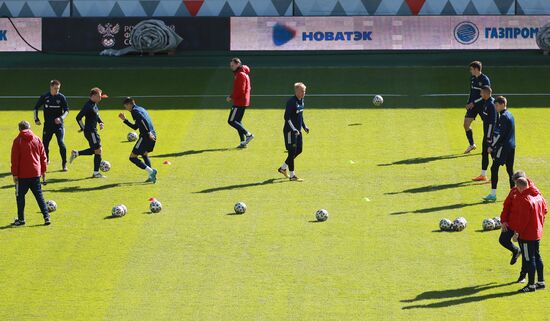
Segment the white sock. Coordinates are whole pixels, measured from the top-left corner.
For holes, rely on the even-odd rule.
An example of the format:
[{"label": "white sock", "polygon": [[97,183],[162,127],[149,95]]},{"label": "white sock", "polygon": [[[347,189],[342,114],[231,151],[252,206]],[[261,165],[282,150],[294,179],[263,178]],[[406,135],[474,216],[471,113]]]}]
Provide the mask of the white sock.
[{"label": "white sock", "polygon": [[283,166],[282,164],[281,169],[286,170],[288,167],[289,166],[285,163],[283,163]]},{"label": "white sock", "polygon": [[247,132],[246,136],[248,137],[252,135],[250,132]]},{"label": "white sock", "polygon": [[488,171],[484,170],[481,170],[481,176],[486,176],[486,172]]},{"label": "white sock", "polygon": [[153,173],[153,169],[151,167],[147,166],[146,166],[145,170],[150,174]]},{"label": "white sock", "polygon": [[294,177],[295,175],[295,171],[290,171],[290,177]]},{"label": "white sock", "polygon": [[94,171],[93,174],[96,175],[100,173],[99,171]]},{"label": "white sock", "polygon": [[496,189],[492,189],[491,192],[490,196],[491,195],[496,196],[496,192],[497,190]]}]

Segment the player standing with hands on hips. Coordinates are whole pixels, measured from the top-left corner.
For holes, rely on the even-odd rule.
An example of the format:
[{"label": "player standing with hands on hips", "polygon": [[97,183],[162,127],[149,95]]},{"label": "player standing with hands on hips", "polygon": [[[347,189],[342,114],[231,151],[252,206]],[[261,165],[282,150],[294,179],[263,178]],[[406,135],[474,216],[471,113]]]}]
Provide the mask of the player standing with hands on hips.
[{"label": "player standing with hands on hips", "polygon": [[[140,135],[130,155],[129,160],[141,169],[146,170],[149,176],[146,182],[156,183],[157,170],[152,168],[148,153],[153,151],[156,141],[156,133],[152,123],[152,121],[147,111],[142,107],[135,104],[135,99],[128,97],[124,99],[123,104],[126,110],[130,112],[135,123],[130,122],[123,113],[119,113],[119,118],[128,126],[134,130],[139,129]],[[137,157],[141,154],[143,161]]]},{"label": "player standing with hands on hips", "polygon": [[228,124],[237,130],[240,139],[240,143],[237,148],[246,148],[248,144],[254,137],[249,131],[244,128],[242,121],[246,109],[250,104],[251,85],[249,75],[251,69],[247,66],[242,64],[241,60],[238,58],[233,58],[230,62],[230,67],[234,74],[234,78],[232,95],[226,98],[227,102],[232,102],[232,108],[228,120]]},{"label": "player standing with hands on hips", "polygon": [[[100,173],[99,170],[102,159],[102,150],[100,137],[97,128],[98,123],[101,130],[104,128],[104,124],[99,114],[99,108],[97,104],[104,98],[108,98],[107,94],[103,94],[101,89],[96,87],[90,90],[89,99],[83,107],[77,116],[76,119],[80,127],[79,132],[84,132],[84,135],[89,144],[89,148],[80,151],[74,150],[72,151],[70,160],[71,164],[78,156],[87,155],[94,155],[94,169],[92,178],[104,178],[105,176]],[[85,117],[85,123],[83,123],[81,119]]]},{"label": "player standing with hands on hips", "polygon": [[[288,152],[287,158],[283,164],[277,171],[292,181],[303,181],[295,175],[294,160],[303,151],[302,128],[309,134],[309,129],[306,125],[303,118],[304,104],[304,99],[306,92],[306,87],[304,83],[299,82],[294,84],[295,95],[288,100],[286,105],[284,117],[285,122],[283,130],[286,148]],[[291,171],[289,176],[287,170]]]},{"label": "player standing with hands on hips", "polygon": [[57,80],[50,80],[50,91],[39,97],[34,109],[34,120],[36,125],[41,125],[41,122],[38,113],[39,108],[43,106],[44,113],[43,144],[45,148],[46,155],[48,159],[48,163],[50,162],[49,147],[50,142],[54,134],[56,136],[62,161],[62,171],[68,171],[67,164],[67,152],[64,140],[64,120],[68,114],[69,110],[66,98],[60,91],[61,83]]}]

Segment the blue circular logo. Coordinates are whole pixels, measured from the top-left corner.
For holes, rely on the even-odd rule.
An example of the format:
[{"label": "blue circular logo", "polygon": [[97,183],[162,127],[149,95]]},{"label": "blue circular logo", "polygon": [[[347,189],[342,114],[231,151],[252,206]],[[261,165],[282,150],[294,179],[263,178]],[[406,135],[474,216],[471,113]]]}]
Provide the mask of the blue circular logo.
[{"label": "blue circular logo", "polygon": [[477,26],[473,22],[465,21],[460,23],[455,27],[454,32],[454,36],[457,41],[462,44],[467,45],[474,43],[478,39],[479,35],[479,31]]}]

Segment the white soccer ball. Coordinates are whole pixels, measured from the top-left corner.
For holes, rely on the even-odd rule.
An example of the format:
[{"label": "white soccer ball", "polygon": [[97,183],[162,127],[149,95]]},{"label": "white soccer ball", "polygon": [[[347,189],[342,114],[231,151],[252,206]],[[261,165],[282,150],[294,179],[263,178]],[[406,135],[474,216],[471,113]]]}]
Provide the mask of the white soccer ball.
[{"label": "white soccer ball", "polygon": [[484,219],[482,223],[482,227],[484,231],[489,231],[495,229],[495,223],[493,219],[487,218],[485,219]]},{"label": "white soccer ball", "polygon": [[247,208],[246,204],[242,202],[239,202],[234,205],[234,212],[237,214],[244,214],[246,212]]},{"label": "white soccer ball", "polygon": [[46,203],[47,208],[49,213],[54,212],[57,210],[57,206],[56,202],[52,200],[48,200]]},{"label": "white soccer ball", "polygon": [[445,218],[440,220],[439,225],[440,230],[445,231],[450,231],[452,226],[453,222],[448,219]]},{"label": "white soccer ball", "polygon": [[111,168],[111,164],[107,161],[106,160],[102,160],[100,164],[100,170],[104,172],[108,172]]},{"label": "white soccer ball", "polygon": [[326,221],[328,219],[329,215],[328,211],[324,209],[318,209],[315,214],[317,221],[322,222]]},{"label": "white soccer ball", "polygon": [[467,225],[467,221],[462,217],[458,217],[460,218],[455,219],[452,225],[453,230],[456,231],[461,231],[465,229]]},{"label": "white soccer ball", "polygon": [[124,215],[128,213],[128,211],[127,207],[123,204],[118,204],[120,205],[116,205],[120,207],[124,210]]},{"label": "white soccer ball", "polygon": [[159,213],[162,209],[162,204],[157,200],[153,200],[155,201],[150,202],[150,211],[153,213]]},{"label": "white soccer ball", "polygon": [[138,138],[138,134],[134,132],[129,132],[127,136],[127,140],[130,142],[136,141]]},{"label": "white soccer ball", "polygon": [[495,217],[491,220],[493,220],[495,225],[495,229],[501,229],[502,225],[501,222],[500,217]]},{"label": "white soccer ball", "polygon": [[126,214],[124,208],[122,206],[118,205],[112,208],[112,216],[115,217],[121,217],[125,215]]},{"label": "white soccer ball", "polygon": [[375,106],[381,106],[383,104],[384,100],[382,96],[380,95],[376,95],[375,97],[374,95],[373,101],[372,101]]}]

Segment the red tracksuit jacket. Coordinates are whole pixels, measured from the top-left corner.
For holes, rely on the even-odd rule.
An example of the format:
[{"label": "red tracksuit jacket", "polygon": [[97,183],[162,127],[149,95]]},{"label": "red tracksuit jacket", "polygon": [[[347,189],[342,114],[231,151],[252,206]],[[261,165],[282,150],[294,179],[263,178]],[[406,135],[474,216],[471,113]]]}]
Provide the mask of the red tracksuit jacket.
[{"label": "red tracksuit jacket", "polygon": [[47,171],[47,159],[43,143],[30,129],[21,131],[17,137],[13,142],[11,156],[11,171],[12,175],[21,178],[33,178],[42,176]]},{"label": "red tracksuit jacket", "polygon": [[[513,187],[510,191],[508,195],[503,204],[503,209],[500,217],[502,224],[506,223],[511,230],[515,231],[520,221],[520,216],[516,215],[512,215],[515,204],[514,202],[520,193],[517,189],[517,187]],[[528,179],[529,185],[528,190],[531,194],[536,195],[540,194],[539,190],[532,181]]]},{"label": "red tracksuit jacket", "polygon": [[527,241],[533,241],[540,240],[542,236],[545,217],[547,212],[547,203],[540,193],[528,189],[523,192],[518,194],[514,203],[513,211],[511,215],[514,216],[518,216],[517,226],[512,229],[519,234],[519,239]]},{"label": "red tracksuit jacket", "polygon": [[243,65],[234,72],[234,76],[233,91],[231,96],[234,106],[241,107],[248,107],[250,104],[250,99],[251,87],[249,75],[250,69],[247,65]]}]

